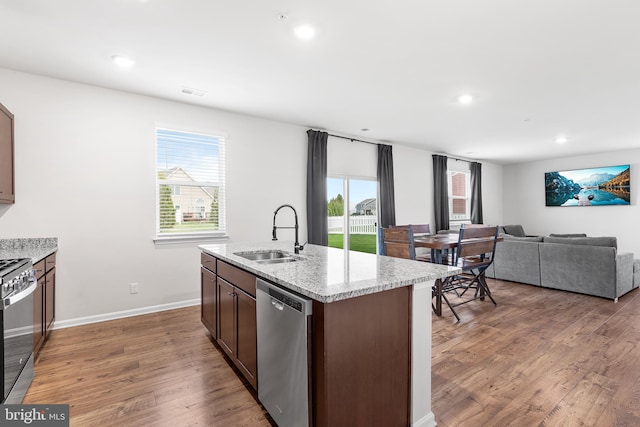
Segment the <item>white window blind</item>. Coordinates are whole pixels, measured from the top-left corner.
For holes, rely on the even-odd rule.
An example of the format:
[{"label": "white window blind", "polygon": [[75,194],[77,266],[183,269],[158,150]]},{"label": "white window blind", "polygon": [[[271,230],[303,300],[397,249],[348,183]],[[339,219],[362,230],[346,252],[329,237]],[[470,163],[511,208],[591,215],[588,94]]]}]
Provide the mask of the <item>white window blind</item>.
[{"label": "white window blind", "polygon": [[156,234],[158,239],[168,239],[221,236],[226,235],[225,200],[225,157],[224,153],[225,137],[220,134],[209,134],[156,127],[156,182],[157,203],[156,216]]}]

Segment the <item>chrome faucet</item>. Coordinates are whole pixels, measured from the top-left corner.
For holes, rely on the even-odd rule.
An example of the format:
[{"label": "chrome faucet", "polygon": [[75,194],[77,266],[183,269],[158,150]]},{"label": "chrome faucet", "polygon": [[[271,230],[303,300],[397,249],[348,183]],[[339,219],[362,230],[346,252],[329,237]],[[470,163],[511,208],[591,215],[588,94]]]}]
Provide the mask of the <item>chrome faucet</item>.
[{"label": "chrome faucet", "polygon": [[[299,244],[298,233],[299,226],[297,213],[294,207],[288,204],[285,204],[280,206],[275,210],[273,220],[272,241],[278,241],[276,231],[279,228],[288,229],[295,228],[295,237],[294,250],[295,254],[299,254],[299,251],[304,248]],[[288,207],[292,209],[294,213],[295,219],[295,227],[276,227],[276,217],[280,209],[285,208],[283,207]]]}]

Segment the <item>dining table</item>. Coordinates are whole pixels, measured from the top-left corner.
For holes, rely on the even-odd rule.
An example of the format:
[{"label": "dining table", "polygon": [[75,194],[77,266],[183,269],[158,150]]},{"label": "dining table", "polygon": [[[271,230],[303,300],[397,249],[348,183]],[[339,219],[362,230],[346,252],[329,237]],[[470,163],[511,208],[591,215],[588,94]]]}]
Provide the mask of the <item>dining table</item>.
[{"label": "dining table", "polygon": [[457,233],[445,233],[447,234],[424,235],[414,235],[414,247],[430,248],[431,252],[431,258],[433,263],[443,264],[446,259],[443,258],[443,254],[454,251],[458,244],[459,234]]},{"label": "dining table", "polygon": [[[431,262],[441,264],[446,263],[442,260],[448,260],[448,256],[443,258],[443,254],[448,254],[449,251],[454,251],[458,244],[459,234],[455,233],[445,233],[447,234],[424,235],[418,235],[414,236],[414,247],[430,248],[431,252]],[[443,281],[439,279],[435,282],[434,291],[435,305],[432,304],[432,308],[435,314],[442,317],[442,303]]]},{"label": "dining table", "polygon": [[[431,262],[442,264],[449,264],[449,253],[451,253],[451,260],[455,260],[455,250],[457,249],[459,240],[459,233],[445,233],[441,234],[418,235],[414,236],[414,247],[430,248],[431,252]],[[435,305],[432,305],[433,310],[436,315],[442,316],[442,305],[443,281],[438,279],[435,284],[434,291]],[[482,288],[480,299],[484,299],[484,291]],[[503,239],[500,235],[496,241],[502,241]]]}]

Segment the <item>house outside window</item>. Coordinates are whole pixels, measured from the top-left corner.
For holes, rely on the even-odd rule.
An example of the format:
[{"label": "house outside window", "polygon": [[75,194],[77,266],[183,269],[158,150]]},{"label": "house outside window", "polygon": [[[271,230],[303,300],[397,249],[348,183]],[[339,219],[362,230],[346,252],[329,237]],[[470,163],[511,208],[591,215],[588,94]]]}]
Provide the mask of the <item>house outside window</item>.
[{"label": "house outside window", "polygon": [[470,172],[449,170],[447,173],[448,174],[449,206],[449,219],[452,224],[458,223],[469,222],[470,220],[470,192]]},{"label": "house outside window", "polygon": [[156,242],[218,237],[226,237],[225,196],[225,159],[224,155],[225,135],[220,133],[184,130],[171,127],[156,126],[156,192],[157,198],[156,221]]},{"label": "house outside window", "polygon": [[203,199],[197,199],[195,203],[195,210],[196,218],[199,219],[204,219],[206,216],[206,210],[205,203]]}]

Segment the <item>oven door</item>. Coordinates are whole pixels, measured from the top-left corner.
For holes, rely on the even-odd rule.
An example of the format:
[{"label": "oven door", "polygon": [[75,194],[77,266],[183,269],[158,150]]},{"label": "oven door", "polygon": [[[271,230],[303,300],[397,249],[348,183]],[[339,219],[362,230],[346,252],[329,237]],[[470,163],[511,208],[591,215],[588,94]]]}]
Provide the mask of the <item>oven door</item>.
[{"label": "oven door", "polygon": [[3,402],[7,398],[18,377],[29,360],[33,350],[34,310],[34,293],[38,282],[34,281],[17,295],[2,301],[3,308],[0,312],[2,316],[3,346],[4,372],[4,379]]}]

